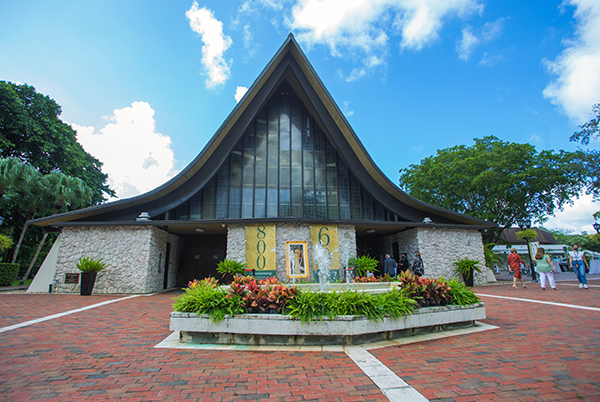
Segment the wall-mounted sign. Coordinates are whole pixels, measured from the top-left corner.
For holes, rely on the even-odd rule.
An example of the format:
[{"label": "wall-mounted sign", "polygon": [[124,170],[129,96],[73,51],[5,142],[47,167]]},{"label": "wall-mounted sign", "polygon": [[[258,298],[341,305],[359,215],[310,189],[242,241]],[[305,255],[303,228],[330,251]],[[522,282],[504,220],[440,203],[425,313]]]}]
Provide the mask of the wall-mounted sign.
[{"label": "wall-mounted sign", "polygon": [[79,282],[79,273],[69,273],[65,274],[65,284],[78,284]]},{"label": "wall-mounted sign", "polygon": [[276,224],[259,224],[255,225],[246,225],[246,269],[260,271],[271,271],[275,272],[276,268]]},{"label": "wall-mounted sign", "polygon": [[311,250],[313,266],[315,270],[339,270],[339,256],[338,233],[338,229],[337,225],[330,225],[326,226],[322,225],[311,225],[311,240],[312,248]]},{"label": "wall-mounted sign", "polygon": [[309,278],[309,269],[307,247],[307,241],[286,241],[286,266],[287,276],[290,278]]}]

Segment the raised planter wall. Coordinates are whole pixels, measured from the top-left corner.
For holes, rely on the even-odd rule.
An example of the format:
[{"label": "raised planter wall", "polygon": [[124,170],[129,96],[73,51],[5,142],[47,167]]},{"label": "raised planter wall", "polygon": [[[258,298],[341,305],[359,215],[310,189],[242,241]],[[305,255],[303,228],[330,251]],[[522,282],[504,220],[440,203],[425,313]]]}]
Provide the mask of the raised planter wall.
[{"label": "raised planter wall", "polygon": [[457,306],[431,307],[416,309],[412,315],[397,319],[385,318],[376,322],[368,320],[366,316],[339,316],[330,321],[326,316],[322,321],[314,320],[306,324],[287,315],[249,314],[228,316],[222,321],[214,324],[207,315],[202,316],[192,313],[173,312],[170,316],[170,330],[180,331],[180,342],[222,344],[269,345],[324,345],[328,344],[347,345],[393,339],[428,332],[434,332],[454,328],[473,326],[476,320],[485,319],[485,308],[483,303],[466,306]]}]

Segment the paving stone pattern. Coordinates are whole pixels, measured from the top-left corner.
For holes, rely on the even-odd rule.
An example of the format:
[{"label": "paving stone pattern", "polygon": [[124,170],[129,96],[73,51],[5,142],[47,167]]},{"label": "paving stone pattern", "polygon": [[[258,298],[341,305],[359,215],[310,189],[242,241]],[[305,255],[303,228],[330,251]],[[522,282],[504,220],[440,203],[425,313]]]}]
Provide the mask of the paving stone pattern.
[{"label": "paving stone pattern", "polygon": [[[175,292],[125,300],[0,334],[0,401],[94,401],[111,400],[134,401],[214,401],[267,400],[271,401],[318,400],[343,401],[388,400],[367,375],[344,353],[328,352],[282,352],[156,349],[152,347],[169,335],[168,317]],[[451,401],[510,400],[519,401],[564,400],[579,401],[600,401],[600,312],[580,310],[494,298],[485,298],[488,319],[484,322],[501,327],[494,330],[413,344],[370,350],[372,354],[410,385],[430,400]],[[26,294],[0,294],[1,325],[5,326],[111,299],[111,296],[91,296]],[[477,293],[504,295],[597,307],[600,299],[600,288],[592,287],[586,291],[565,286],[553,294],[536,288],[514,291],[509,284],[476,288]]]}]

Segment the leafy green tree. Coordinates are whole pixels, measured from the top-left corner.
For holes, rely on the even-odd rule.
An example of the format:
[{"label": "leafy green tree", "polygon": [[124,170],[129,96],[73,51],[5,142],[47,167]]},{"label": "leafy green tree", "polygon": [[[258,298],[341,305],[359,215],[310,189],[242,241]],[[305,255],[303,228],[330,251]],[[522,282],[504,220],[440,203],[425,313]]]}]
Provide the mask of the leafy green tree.
[{"label": "leafy green tree", "polygon": [[[587,185],[586,190],[588,194],[592,194],[596,200],[600,200],[600,151],[597,149],[587,149],[581,159],[581,163],[585,168],[590,179]],[[586,123],[580,126],[580,131],[576,132],[570,137],[570,141],[575,142],[580,142],[584,145],[589,145],[590,141],[600,139],[600,102],[592,107],[592,111],[596,116]],[[595,219],[600,218],[600,211],[594,214]]]},{"label": "leafy green tree", "polygon": [[25,84],[19,85],[4,81],[0,81],[0,158],[14,157],[35,167],[40,173],[45,174],[56,171],[82,179],[93,191],[92,204],[97,204],[105,200],[105,195],[114,195],[114,191],[110,189],[106,183],[107,177],[101,170],[102,163],[85,151],[77,141],[75,132],[71,127],[60,120],[61,108],[53,99],[36,92],[35,88]]},{"label": "leafy green tree", "polygon": [[538,153],[532,145],[504,142],[493,136],[489,136],[482,139],[475,139],[475,144],[471,147],[462,145],[437,151],[437,155],[426,158],[418,165],[413,165],[401,170],[400,185],[409,194],[423,201],[498,224],[500,228],[488,230],[484,236],[484,243],[497,242],[501,239],[501,232],[522,218],[541,217],[552,214],[576,197],[585,186],[586,172],[580,162],[582,152],[542,151]]},{"label": "leafy green tree", "polygon": [[575,244],[579,244],[582,249],[591,251],[600,252],[600,242],[597,241],[599,235],[595,234],[590,235],[585,233],[577,234],[570,233],[569,231],[563,229],[559,230],[549,230],[559,244],[564,244],[569,246],[573,246]]}]

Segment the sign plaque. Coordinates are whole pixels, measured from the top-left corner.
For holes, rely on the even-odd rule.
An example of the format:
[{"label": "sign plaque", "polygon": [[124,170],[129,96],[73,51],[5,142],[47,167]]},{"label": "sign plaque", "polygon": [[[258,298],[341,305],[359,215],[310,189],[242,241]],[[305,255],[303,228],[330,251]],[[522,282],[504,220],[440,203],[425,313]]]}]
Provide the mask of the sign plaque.
[{"label": "sign plaque", "polygon": [[65,274],[65,284],[78,284],[79,282],[79,273],[69,273]]}]

